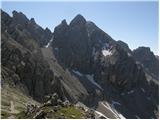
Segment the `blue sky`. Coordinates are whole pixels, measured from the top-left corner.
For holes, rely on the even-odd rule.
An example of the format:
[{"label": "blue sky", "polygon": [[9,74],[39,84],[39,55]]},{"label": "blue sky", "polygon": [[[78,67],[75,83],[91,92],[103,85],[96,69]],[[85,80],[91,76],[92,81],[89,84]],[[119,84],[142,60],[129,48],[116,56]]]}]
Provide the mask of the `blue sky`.
[{"label": "blue sky", "polygon": [[51,31],[54,31],[54,27],[58,25],[63,19],[66,19],[68,23],[78,14],[79,14],[83,15],[86,19],[92,21],[99,27],[107,33],[114,39],[117,40],[121,40],[127,43],[131,49],[135,49],[139,46],[146,46],[150,47],[152,51],[156,54],[158,54],[158,2],[153,2],[149,1],[143,2],[135,2],[137,1],[131,2],[120,2],[116,1],[112,2],[107,2],[103,1],[99,2],[63,2],[46,2],[42,1],[44,2],[2,2],[2,9],[11,15],[13,10],[20,11],[24,13],[28,18],[35,18],[35,21],[44,28],[47,27],[51,29]]}]

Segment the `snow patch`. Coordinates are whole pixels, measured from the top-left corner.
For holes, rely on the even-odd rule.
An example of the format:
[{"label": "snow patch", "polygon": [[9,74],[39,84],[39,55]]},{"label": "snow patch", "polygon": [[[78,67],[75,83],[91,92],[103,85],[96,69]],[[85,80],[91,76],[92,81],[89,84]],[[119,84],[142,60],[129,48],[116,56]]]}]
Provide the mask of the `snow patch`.
[{"label": "snow patch", "polygon": [[110,45],[108,43],[104,43],[103,47],[102,48],[102,53],[104,56],[108,56],[112,55],[112,52],[110,50]]},{"label": "snow patch", "polygon": [[131,94],[134,92],[134,91],[135,90],[132,90],[126,93]]},{"label": "snow patch", "polygon": [[118,114],[121,120],[122,119],[126,119],[122,114],[118,113]]},{"label": "snow patch", "polygon": [[109,56],[112,55],[112,52],[108,50],[102,50],[102,54],[105,56]]},{"label": "snow patch", "polygon": [[83,74],[78,71],[72,70],[74,73],[80,76],[83,76]]},{"label": "snow patch", "polygon": [[120,118],[119,114],[115,109],[115,105],[122,105],[118,102],[114,101],[112,101],[112,106],[111,104],[112,108],[116,111],[114,112],[117,113]]},{"label": "snow patch", "polygon": [[118,102],[114,101],[112,101],[112,105],[116,105],[114,104],[118,105],[122,105]]},{"label": "snow patch", "polygon": [[141,89],[145,94],[145,92],[144,88],[141,88]]},{"label": "snow patch", "polygon": [[53,36],[51,39],[45,47],[45,49],[46,47],[47,49],[53,40]]},{"label": "snow patch", "polygon": [[140,117],[136,115],[134,116],[139,119],[140,119]]},{"label": "snow patch", "polygon": [[86,76],[88,80],[98,87],[98,88],[102,89],[100,85],[96,82],[95,82],[93,73],[92,75],[87,74]]},{"label": "snow patch", "polygon": [[129,53],[126,54],[129,56],[131,56],[131,54]]},{"label": "snow patch", "polygon": [[57,51],[60,49],[56,47],[57,48],[53,48]]},{"label": "snow patch", "polygon": [[105,116],[105,115],[98,111],[95,111],[96,115],[97,113],[98,115],[96,119],[98,119],[102,116],[107,119],[109,119],[109,118]]},{"label": "snow patch", "polygon": [[21,61],[21,63],[24,67],[25,66],[25,62],[23,61]]},{"label": "snow patch", "polygon": [[112,101],[112,105],[111,105],[117,115],[120,119],[126,119],[123,115],[117,112],[114,105],[122,105],[118,102],[114,101]]}]

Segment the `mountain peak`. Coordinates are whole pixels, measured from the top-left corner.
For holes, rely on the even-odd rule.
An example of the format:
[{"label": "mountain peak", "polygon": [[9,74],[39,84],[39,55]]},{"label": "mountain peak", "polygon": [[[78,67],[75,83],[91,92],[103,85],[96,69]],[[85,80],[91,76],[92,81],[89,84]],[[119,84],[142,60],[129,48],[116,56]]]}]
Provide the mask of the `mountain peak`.
[{"label": "mountain peak", "polygon": [[36,23],[34,18],[31,18],[30,21],[32,23]]},{"label": "mountain peak", "polygon": [[13,22],[14,20],[13,24],[18,24],[25,25],[25,22],[26,24],[29,20],[22,12],[18,12],[14,10],[12,13],[13,15]]},{"label": "mountain peak", "polygon": [[66,25],[67,25],[66,19],[62,20],[61,24]]},{"label": "mountain peak", "polygon": [[141,55],[148,54],[155,54],[149,49],[151,48],[147,47],[142,46],[137,48],[133,51],[136,52],[143,54]]},{"label": "mountain peak", "polygon": [[142,50],[142,49],[145,50],[150,51],[150,48],[148,47],[140,46],[142,47],[138,47],[137,49]]},{"label": "mountain peak", "polygon": [[14,10],[12,13],[13,15],[13,17],[21,17],[27,19],[28,19],[22,12],[18,12]]},{"label": "mountain peak", "polygon": [[80,14],[78,14],[71,22],[70,24],[71,26],[85,24],[86,23],[86,19]]},{"label": "mountain peak", "polygon": [[84,20],[84,18],[81,14],[77,14],[75,18],[83,18]]},{"label": "mountain peak", "polygon": [[159,71],[157,66],[159,66],[159,61],[155,55],[154,54],[149,47],[138,47],[137,49],[133,50],[133,54],[137,61],[138,61],[143,64],[143,65],[147,70],[148,71],[153,74],[154,74],[154,75],[158,81],[159,75]]}]

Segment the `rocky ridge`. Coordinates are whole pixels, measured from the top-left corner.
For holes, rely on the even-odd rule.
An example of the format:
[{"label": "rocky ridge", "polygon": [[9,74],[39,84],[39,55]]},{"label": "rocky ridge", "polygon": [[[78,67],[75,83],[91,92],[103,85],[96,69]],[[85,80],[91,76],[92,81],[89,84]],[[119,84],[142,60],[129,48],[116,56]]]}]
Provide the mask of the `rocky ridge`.
[{"label": "rocky ridge", "polygon": [[[48,28],[44,29],[37,25],[34,19],[29,20],[23,13],[19,12],[13,11],[13,17],[10,17],[8,14],[1,10],[2,20],[2,39],[1,43],[2,49],[2,82],[3,84],[17,87],[28,96],[32,96],[33,98],[41,103],[45,102],[45,96],[54,94],[55,92],[59,97],[59,101],[66,101],[66,100],[75,105],[79,102],[86,105],[88,108],[92,108],[94,112],[93,116],[97,115],[100,118],[122,118],[122,116],[128,118],[158,118],[158,87],[158,79],[151,74],[150,73],[156,74],[157,70],[153,70],[152,67],[146,65],[145,61],[137,56],[140,55],[135,51],[131,51],[127,45],[127,44],[121,41],[116,41],[98,27],[92,22],[88,21],[81,15],[77,15],[68,25],[65,19],[55,29],[52,34]],[[91,109],[87,118],[91,118],[92,111]],[[149,58],[151,62],[154,57],[152,53]],[[44,115],[46,117],[40,109],[41,112],[35,112]],[[149,71],[146,71],[146,67],[148,67]],[[157,62],[152,61],[157,65]],[[57,115],[55,115],[50,118],[53,118]],[[137,61],[142,63],[140,65]],[[111,116],[108,116],[110,112]],[[147,58],[148,53],[146,53]]]}]

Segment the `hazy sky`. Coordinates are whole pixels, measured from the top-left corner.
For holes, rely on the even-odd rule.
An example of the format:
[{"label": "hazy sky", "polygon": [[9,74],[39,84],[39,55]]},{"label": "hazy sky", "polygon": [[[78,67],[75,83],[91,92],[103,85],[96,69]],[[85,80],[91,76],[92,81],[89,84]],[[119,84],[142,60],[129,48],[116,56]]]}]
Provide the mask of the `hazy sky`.
[{"label": "hazy sky", "polygon": [[107,33],[114,39],[117,40],[121,40],[127,43],[131,49],[135,49],[139,46],[149,46],[154,53],[158,55],[158,2],[153,2],[149,1],[143,2],[115,2],[117,1],[111,2],[112,1],[108,2],[103,1],[99,2],[84,2],[80,1],[82,2],[2,2],[2,9],[11,15],[13,10],[20,11],[24,13],[29,19],[33,17],[37,23],[43,27],[43,28],[47,27],[51,29],[51,31],[54,31],[54,27],[58,25],[63,19],[66,19],[68,23],[78,14],[79,14],[83,15],[86,19],[92,21],[99,27]]}]

